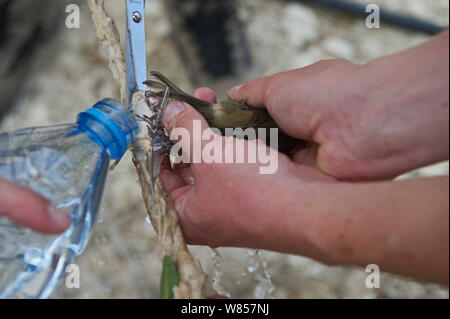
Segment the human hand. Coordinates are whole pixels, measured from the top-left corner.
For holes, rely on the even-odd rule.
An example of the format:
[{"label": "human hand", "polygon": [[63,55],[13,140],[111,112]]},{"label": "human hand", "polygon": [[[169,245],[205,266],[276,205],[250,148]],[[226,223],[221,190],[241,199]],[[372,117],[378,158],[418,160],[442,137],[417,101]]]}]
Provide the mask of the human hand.
[{"label": "human hand", "polygon": [[[173,200],[185,238],[191,244],[260,248],[303,255],[328,263],[363,265],[375,263],[385,270],[430,281],[448,283],[448,177],[391,182],[349,183],[341,180],[382,179],[425,164],[448,158],[448,47],[443,39],[448,38],[448,32],[420,47],[361,66],[335,60],[322,62],[309,67],[255,80],[229,92],[230,98],[241,99],[256,107],[265,107],[284,131],[294,137],[311,141],[311,148],[298,151],[292,158],[276,153],[279,168],[272,175],[259,174],[261,163],[229,164],[192,163],[189,167],[179,166],[172,170],[166,160],[160,175],[161,181]],[[208,129],[207,122],[191,107],[185,103],[171,102],[164,112],[163,120],[170,134],[176,128],[184,128],[193,136],[193,120],[200,120],[203,133]],[[196,97],[214,102],[216,96],[210,89],[200,89],[195,92]],[[205,145],[193,150],[191,140],[181,146],[201,154]],[[218,137],[224,144],[230,137]],[[247,147],[259,141],[245,141]]]},{"label": "human hand", "polygon": [[[278,167],[275,173],[268,175],[260,174],[261,162],[240,164],[226,163],[193,163],[188,166],[178,164],[172,172],[167,160],[163,163],[160,175],[162,183],[173,199],[186,240],[191,244],[206,244],[213,247],[220,246],[259,247],[281,251],[298,249],[315,254],[305,241],[304,248],[298,241],[293,248],[287,241],[285,225],[290,209],[287,208],[293,205],[286,195],[294,189],[305,192],[310,187],[317,187],[320,182],[335,180],[310,167],[302,166],[292,162],[286,155],[276,152]],[[185,128],[189,133],[191,140],[178,139],[184,148],[193,148],[193,121],[197,120],[201,122],[202,133],[210,127],[199,113],[188,104],[172,100],[165,110],[163,117],[165,125],[170,134],[176,128]],[[195,91],[194,96],[215,103],[216,96],[210,89],[202,88]],[[267,146],[257,140],[244,141],[246,150],[252,144],[258,144],[269,152]],[[298,236],[297,226],[292,225],[291,234]],[[216,137],[222,140],[222,144],[234,137]],[[280,217],[285,214],[285,218]]]},{"label": "human hand", "polygon": [[28,189],[5,180],[0,179],[0,216],[4,216],[9,218],[15,222],[21,225],[43,233],[48,233],[53,234],[63,232],[70,225],[71,221],[69,216],[53,207],[49,202],[35,193]]},{"label": "human hand", "polygon": [[[172,171],[167,160],[162,166],[160,179],[173,200],[186,242],[190,244],[205,244],[212,247],[225,246],[257,248],[304,255],[326,263],[364,265],[375,263],[385,270],[431,281],[448,283],[448,178],[426,179],[414,181],[363,183],[349,183],[340,181],[309,166],[296,163],[284,154],[277,153],[278,167],[274,174],[266,175],[260,174],[261,163],[193,163],[189,166],[177,165]],[[169,133],[173,133],[175,128],[184,128],[193,136],[193,120],[201,121],[201,135],[208,129],[206,122],[189,104],[173,101],[165,109],[163,120]],[[214,103],[215,95],[210,89],[199,89],[193,95]],[[192,140],[176,140],[192,152],[202,153],[206,145],[194,149]],[[218,137],[224,146],[229,137]],[[244,141],[247,148],[258,141]]]},{"label": "human hand", "polygon": [[242,100],[255,107],[265,107],[283,131],[294,137],[310,141],[310,147],[298,151],[292,158],[296,162],[315,166],[327,174],[346,180],[365,180],[391,178],[412,169],[446,159],[449,153],[448,90],[449,81],[448,54],[448,31],[434,39],[416,48],[387,57],[380,58],[366,65],[360,66],[341,60],[327,60],[299,69],[253,80],[229,91],[229,97],[236,100]]}]

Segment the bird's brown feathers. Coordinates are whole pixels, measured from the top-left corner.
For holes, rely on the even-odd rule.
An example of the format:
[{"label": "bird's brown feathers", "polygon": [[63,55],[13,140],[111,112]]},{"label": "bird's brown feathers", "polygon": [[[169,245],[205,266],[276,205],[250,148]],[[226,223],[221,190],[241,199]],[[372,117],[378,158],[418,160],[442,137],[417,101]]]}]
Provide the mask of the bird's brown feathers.
[{"label": "bird's brown feathers", "polygon": [[[163,97],[166,85],[170,88],[169,98],[190,104],[193,107],[203,116],[210,126],[220,129],[231,128],[235,129],[240,128],[244,129],[253,128],[257,131],[258,128],[278,128],[278,151],[286,153],[290,151],[301,142],[289,136],[281,131],[266,109],[252,107],[246,103],[229,99],[220,102],[216,104],[204,101],[194,97],[186,93],[180,89],[163,75],[157,71],[153,71],[149,74],[157,80],[148,80],[144,82],[153,90],[152,94]],[[269,146],[269,132],[266,132],[266,142]]]}]

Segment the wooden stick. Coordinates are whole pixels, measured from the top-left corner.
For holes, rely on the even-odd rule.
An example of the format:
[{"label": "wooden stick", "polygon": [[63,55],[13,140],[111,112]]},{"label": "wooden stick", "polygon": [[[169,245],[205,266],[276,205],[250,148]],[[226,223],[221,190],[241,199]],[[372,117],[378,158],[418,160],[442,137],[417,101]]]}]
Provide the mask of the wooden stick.
[{"label": "wooden stick", "polygon": [[[186,246],[172,201],[158,179],[156,183],[154,196],[151,195],[151,176],[150,172],[152,151],[151,146],[151,139],[148,135],[146,124],[138,120],[138,128],[135,141],[131,148],[133,152],[133,162],[136,168],[146,209],[154,228],[158,235],[162,256],[169,256],[175,261],[180,278],[180,285],[174,288],[175,298],[204,298],[204,285],[206,278],[198,261],[194,260]],[[127,100],[126,91],[126,65],[125,56],[120,41],[120,37],[114,22],[104,8],[104,0],[87,0],[97,32],[97,36],[108,57],[108,66],[120,88],[120,99],[125,105]],[[137,116],[151,115],[145,99],[145,93],[139,90],[133,97],[132,108]]]}]

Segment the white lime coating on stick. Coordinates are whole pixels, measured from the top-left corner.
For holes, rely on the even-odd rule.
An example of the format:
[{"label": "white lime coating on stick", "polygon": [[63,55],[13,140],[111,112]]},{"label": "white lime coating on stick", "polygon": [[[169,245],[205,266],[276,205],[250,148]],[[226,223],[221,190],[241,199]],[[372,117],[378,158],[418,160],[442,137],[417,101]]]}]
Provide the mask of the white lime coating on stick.
[{"label": "white lime coating on stick", "polygon": [[[193,259],[187,248],[179,225],[177,216],[171,200],[158,179],[155,186],[155,194],[151,197],[151,181],[149,169],[151,161],[151,139],[148,135],[146,124],[138,120],[138,129],[135,141],[132,147],[134,164],[137,170],[143,198],[147,212],[154,228],[158,235],[162,256],[169,256],[176,262],[180,278],[180,285],[174,288],[175,298],[204,298],[204,286],[206,278],[199,262]],[[108,66],[120,88],[121,102],[127,102],[126,85],[126,63],[118,31],[113,21],[104,8],[104,0],[87,0],[97,32],[97,36],[108,57]],[[140,91],[134,94],[132,108],[136,115],[151,115],[150,110],[146,105],[144,92]]]}]

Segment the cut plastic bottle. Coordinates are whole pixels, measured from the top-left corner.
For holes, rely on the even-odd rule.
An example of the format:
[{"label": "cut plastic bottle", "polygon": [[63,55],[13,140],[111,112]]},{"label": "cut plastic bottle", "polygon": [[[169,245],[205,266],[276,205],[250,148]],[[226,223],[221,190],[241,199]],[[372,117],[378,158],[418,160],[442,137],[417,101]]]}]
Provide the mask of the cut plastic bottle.
[{"label": "cut plastic bottle", "polygon": [[86,246],[99,209],[110,159],[120,159],[134,138],[134,130],[138,128],[135,119],[126,106],[113,99],[108,98],[100,101],[91,108],[79,114],[75,124],[28,128],[0,135],[0,178],[25,186],[49,200],[53,205],[69,214],[72,220],[70,227],[64,233],[57,235],[47,235],[36,232],[21,226],[4,217],[0,217],[0,298],[47,298],[59,282],[67,275],[66,270],[76,256],[82,253]]}]

